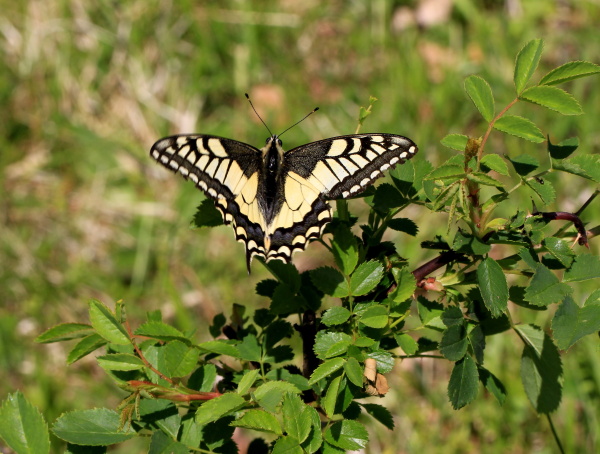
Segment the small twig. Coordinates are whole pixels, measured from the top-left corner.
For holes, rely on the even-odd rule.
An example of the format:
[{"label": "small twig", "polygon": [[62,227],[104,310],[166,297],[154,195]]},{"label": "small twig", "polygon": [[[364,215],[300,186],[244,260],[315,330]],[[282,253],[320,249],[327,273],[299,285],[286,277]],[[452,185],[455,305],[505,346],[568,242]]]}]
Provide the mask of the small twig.
[{"label": "small twig", "polygon": [[444,251],[438,256],[416,269],[412,273],[415,278],[417,282],[417,285],[422,286],[422,282],[425,277],[430,274],[434,271],[446,265],[451,262],[460,258],[464,257],[464,254],[453,251]]},{"label": "small twig", "polygon": [[[314,351],[314,346],[316,341],[317,329],[315,312],[311,310],[307,310],[303,315],[301,325],[295,325],[294,328],[299,332],[302,339],[303,357],[303,376],[309,378],[320,363]],[[305,403],[309,403],[317,399],[312,390],[309,390],[303,393],[303,399]]]},{"label": "small twig", "polygon": [[589,248],[587,233],[582,221],[580,219],[576,214],[565,212],[544,212],[535,214],[540,215],[547,220],[566,220],[572,222],[576,229],[579,235],[578,241],[579,245],[585,246]]},{"label": "small twig", "polygon": [[132,331],[128,320],[125,320],[124,324],[128,334],[131,340],[131,342],[136,352],[140,358],[149,369],[163,379],[170,383],[174,385],[174,381],[167,377],[155,368],[149,362],[145,357],[142,352],[139,348],[134,340],[135,336]]}]

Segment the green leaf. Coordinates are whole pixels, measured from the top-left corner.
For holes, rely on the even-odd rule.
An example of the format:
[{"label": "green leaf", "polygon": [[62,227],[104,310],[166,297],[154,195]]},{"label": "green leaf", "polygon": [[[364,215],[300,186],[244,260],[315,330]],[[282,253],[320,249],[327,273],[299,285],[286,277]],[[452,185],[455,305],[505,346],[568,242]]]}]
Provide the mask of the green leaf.
[{"label": "green leaf", "polygon": [[418,313],[421,321],[425,326],[442,330],[446,328],[441,318],[444,310],[443,305],[434,301],[428,300],[420,295],[417,300],[418,304],[417,305]]},{"label": "green leaf", "polygon": [[321,330],[323,331],[318,331],[315,342],[314,350],[318,358],[322,359],[326,359],[336,345],[343,343],[346,343],[346,345],[350,345],[352,342],[352,337],[347,334],[339,332],[330,332]]},{"label": "green leaf", "polygon": [[114,314],[103,304],[100,301],[92,299],[89,303],[89,313],[91,324],[98,334],[108,341],[118,345],[125,345],[130,344],[130,340],[124,327],[116,319]]},{"label": "green leaf", "polygon": [[521,362],[521,379],[528,398],[537,412],[547,414],[557,409],[561,401],[562,389],[561,383],[562,371],[562,366],[558,350],[548,335],[543,332],[540,328],[532,325],[516,325],[516,329],[526,344],[523,351]]},{"label": "green leaf", "polygon": [[350,275],[358,263],[358,247],[356,239],[347,225],[340,223],[334,231],[334,235],[331,244],[331,249],[338,267],[342,272],[346,276]]},{"label": "green leaf", "polygon": [[271,454],[303,454],[303,450],[296,438],[289,436],[283,436],[276,440],[272,450]]},{"label": "green leaf", "polygon": [[239,383],[237,389],[237,393],[241,395],[245,395],[253,385],[257,379],[260,372],[257,368],[253,370],[246,370]]},{"label": "green leaf", "polygon": [[309,384],[312,385],[322,379],[327,377],[331,375],[344,366],[346,360],[338,357],[327,360],[318,366],[312,374],[309,380]]},{"label": "green leaf", "polygon": [[600,277],[600,257],[589,254],[581,254],[576,256],[574,262],[571,267],[565,272],[564,279],[565,282],[577,282],[596,278]]},{"label": "green leaf", "polygon": [[230,356],[236,358],[240,358],[240,353],[238,349],[229,341],[223,340],[217,340],[209,341],[198,344],[199,348],[215,354],[224,355]]},{"label": "green leaf", "polygon": [[204,227],[212,227],[222,225],[224,224],[222,215],[216,207],[211,199],[204,199],[197,208],[192,221],[195,226],[199,228]]},{"label": "green leaf", "polygon": [[107,341],[99,335],[95,333],[91,335],[84,338],[79,342],[73,348],[68,355],[67,360],[67,364],[71,364],[93,352],[99,348],[107,344]]},{"label": "green leaf", "polygon": [[132,354],[120,353],[110,354],[99,356],[96,358],[99,364],[103,369],[108,370],[124,371],[139,370],[144,367],[144,362],[138,357]]},{"label": "green leaf", "polygon": [[193,372],[197,365],[199,355],[199,351],[195,348],[191,348],[179,341],[171,341],[164,346],[161,350],[161,354],[163,355],[163,361],[164,367],[162,371],[164,374],[171,378],[185,376]]},{"label": "green leaf", "polygon": [[485,154],[481,160],[481,164],[489,169],[494,171],[500,174],[507,176],[509,175],[508,167],[505,160],[501,156],[494,154]]},{"label": "green leaf", "polygon": [[468,136],[460,134],[450,134],[441,139],[441,144],[447,147],[461,152],[465,150],[468,140]]},{"label": "green leaf", "polygon": [[320,417],[318,413],[315,408],[308,406],[312,427],[308,437],[302,444],[302,446],[306,453],[313,454],[321,447],[322,443],[322,437],[321,422]]},{"label": "green leaf", "polygon": [[176,340],[176,339],[186,343],[190,342],[181,331],[165,323],[158,321],[152,321],[150,322],[146,322],[136,329],[135,334],[140,336],[144,336],[157,339],[164,341]]},{"label": "green leaf", "polygon": [[93,332],[92,326],[88,324],[72,323],[62,323],[51,328],[38,336],[35,340],[35,342],[42,343],[49,343],[65,341],[85,337],[91,335]]},{"label": "green leaf", "polygon": [[250,409],[244,413],[242,417],[232,422],[230,426],[240,427],[265,432],[273,433],[281,436],[283,433],[282,429],[276,417],[272,414],[266,411],[259,409]]},{"label": "green leaf", "polygon": [[562,300],[567,295],[571,293],[572,289],[566,284],[559,282],[559,280],[545,265],[538,264],[536,271],[525,292],[525,299],[535,306],[547,306]]},{"label": "green leaf", "polygon": [[363,373],[362,368],[360,364],[356,358],[350,356],[344,366],[344,370],[349,381],[356,386],[362,387],[363,383]]},{"label": "green leaf", "polygon": [[325,440],[332,445],[345,450],[358,450],[364,448],[368,441],[368,433],[365,427],[357,421],[351,420],[344,420],[333,423],[325,432]]},{"label": "green leaf", "polygon": [[509,159],[513,165],[516,171],[519,175],[524,176],[537,169],[540,165],[539,161],[534,157],[528,154],[525,154],[510,158]]},{"label": "green leaf", "polygon": [[13,451],[20,454],[23,453],[42,454],[50,452],[50,445],[48,429],[47,425],[42,415],[37,408],[32,405],[23,395],[20,391],[8,395],[8,396],[2,403],[0,410],[0,436]]},{"label": "green leaf", "polygon": [[456,362],[451,374],[448,387],[448,396],[453,408],[457,410],[463,407],[475,399],[478,391],[478,376],[477,367],[474,360],[469,355],[465,355],[460,361]]},{"label": "green leaf", "polygon": [[484,259],[477,269],[477,277],[481,294],[485,305],[491,313],[493,317],[497,317],[503,314],[507,307],[509,293],[506,278],[499,264],[494,260],[488,257]]},{"label": "green leaf", "polygon": [[243,397],[236,393],[226,393],[216,398],[204,402],[197,410],[195,416],[195,422],[199,425],[205,425],[211,422],[215,421],[224,416],[232,413],[242,408],[247,404]]},{"label": "green leaf", "polygon": [[258,387],[253,394],[254,400],[258,402],[262,408],[272,413],[279,412],[278,408],[281,404],[285,395],[288,393],[300,394],[302,392],[292,383],[287,381],[280,380],[276,381],[269,381]]},{"label": "green leaf", "polygon": [[389,410],[385,407],[381,405],[369,403],[361,403],[360,405],[364,408],[366,412],[390,430],[393,430],[395,426],[393,417]]},{"label": "green leaf", "polygon": [[552,70],[540,80],[540,84],[549,85],[555,85],[579,78],[588,76],[600,73],[600,66],[596,64],[584,61],[573,61],[562,65],[559,67]]},{"label": "green leaf", "polygon": [[514,82],[517,94],[520,94],[535,71],[539,63],[543,48],[543,42],[540,38],[529,42],[521,49],[516,58],[514,74]]},{"label": "green leaf", "polygon": [[382,305],[375,305],[365,310],[358,319],[360,323],[368,327],[376,329],[380,329],[386,327],[388,323],[388,311],[386,307]]},{"label": "green leaf", "polygon": [[172,437],[161,431],[154,431],[150,440],[150,445],[148,451],[149,454],[188,454],[189,452],[186,445],[175,440]]},{"label": "green leaf", "polygon": [[467,173],[467,179],[481,185],[496,187],[502,188],[506,185],[495,179],[484,173],[479,172]]},{"label": "green leaf", "polygon": [[464,326],[464,316],[462,311],[459,307],[455,306],[451,306],[444,310],[442,316],[442,320],[444,324],[448,327],[456,325]]},{"label": "green leaf", "polygon": [[545,205],[549,205],[554,201],[556,197],[556,193],[552,184],[544,182],[543,183],[535,179],[529,179],[525,181],[526,185],[532,189],[540,198]]},{"label": "green leaf", "polygon": [[493,127],[498,130],[517,137],[536,143],[542,143],[545,139],[545,137],[539,128],[534,123],[527,119],[519,116],[511,115],[504,115],[495,122]]},{"label": "green leaf", "polygon": [[483,242],[478,238],[459,229],[455,235],[454,241],[452,246],[455,251],[459,252],[463,252],[469,254],[471,253],[475,255],[482,255],[486,254],[490,251],[491,247],[490,245]]},{"label": "green leaf", "polygon": [[[395,290],[389,296],[395,303],[401,303],[410,298],[416,290],[416,281],[414,276],[406,267],[401,269],[396,268],[392,268],[392,273],[397,286]],[[398,306],[393,306],[392,313],[396,310]],[[403,313],[399,315],[404,315],[404,311]]]},{"label": "green leaf", "polygon": [[340,306],[335,306],[325,311],[321,319],[321,323],[327,326],[332,326],[339,325],[346,322],[352,314],[348,309]]},{"label": "green leaf", "polygon": [[98,408],[89,410],[78,410],[62,414],[55,422],[52,428],[53,433],[58,437],[67,442],[74,444],[90,446],[106,446],[122,442],[135,436],[137,434],[130,428],[123,428],[120,419],[120,415],[115,411],[104,408]]},{"label": "green leaf", "polygon": [[490,392],[496,399],[500,405],[504,405],[503,404],[506,398],[507,393],[506,389],[500,380],[494,375],[486,369],[482,367],[479,367],[479,378],[482,383],[488,392]]},{"label": "green leaf", "polygon": [[564,115],[581,115],[583,111],[579,103],[572,95],[557,87],[540,85],[528,88],[519,97],[519,99],[534,103],[558,112]]},{"label": "green leaf", "polygon": [[406,355],[412,355],[416,353],[418,349],[418,343],[409,335],[405,333],[399,334],[394,336],[394,337],[399,346],[400,346]]},{"label": "green leaf", "polygon": [[247,334],[237,346],[237,348],[240,353],[240,358],[249,361],[254,361],[258,362],[262,360],[261,359],[262,350],[257,338],[254,334]]},{"label": "green leaf", "polygon": [[491,122],[494,117],[494,99],[490,85],[482,78],[478,76],[472,75],[467,77],[464,83],[465,90],[479,111],[487,122]]},{"label": "green leaf", "polygon": [[349,296],[350,292],[349,286],[343,275],[337,270],[331,267],[323,267],[310,271],[310,276],[313,283],[318,289],[324,293],[335,297],[342,298]]},{"label": "green leaf", "polygon": [[321,400],[321,404],[326,415],[330,418],[335,414],[336,404],[340,389],[340,385],[342,380],[342,376],[336,376],[330,383],[324,396]]},{"label": "green leaf", "polygon": [[451,325],[444,332],[439,346],[440,352],[446,359],[453,361],[457,361],[464,357],[467,351],[468,343],[466,328],[462,325]]},{"label": "green leaf", "polygon": [[177,437],[181,424],[181,416],[179,415],[178,410],[174,403],[165,399],[142,399],[139,404],[139,413],[142,421],[146,424],[150,426],[156,425],[172,439]]},{"label": "green leaf", "polygon": [[573,262],[575,254],[571,249],[569,244],[565,241],[558,238],[552,237],[548,237],[543,240],[543,245],[552,257],[559,261],[567,269]]},{"label": "green leaf", "polygon": [[564,350],[568,349],[584,336],[600,331],[600,290],[596,290],[586,301],[583,307],[579,307],[570,296],[566,296],[556,312],[552,321],[552,328],[558,347]]},{"label": "green leaf", "polygon": [[353,296],[361,296],[366,294],[373,290],[381,280],[383,276],[383,267],[379,262],[372,260],[361,264],[352,274],[350,281],[350,291]]},{"label": "green leaf", "polygon": [[556,144],[551,143],[550,139],[548,137],[548,150],[550,155],[553,159],[560,160],[564,159],[570,156],[579,146],[579,141],[578,137],[571,137],[560,142]]},{"label": "green leaf", "polygon": [[[382,183],[375,189],[375,193],[372,200],[372,206],[378,211],[384,213],[390,210],[401,206],[407,203],[406,197],[395,187],[388,183]],[[401,168],[405,166],[397,166]]]},{"label": "green leaf", "polygon": [[418,231],[418,227],[416,223],[412,220],[407,218],[397,218],[391,219],[388,223],[388,227],[393,230],[403,232],[415,237]]},{"label": "green leaf", "polygon": [[464,168],[458,165],[449,164],[445,164],[439,167],[438,167],[425,176],[423,180],[439,180],[447,184],[449,184],[464,178],[465,174]]},{"label": "green leaf", "polygon": [[283,422],[285,433],[295,438],[301,443],[305,441],[309,435],[312,427],[312,419],[310,409],[310,407],[304,403],[298,395],[289,393],[284,396],[282,408]]}]

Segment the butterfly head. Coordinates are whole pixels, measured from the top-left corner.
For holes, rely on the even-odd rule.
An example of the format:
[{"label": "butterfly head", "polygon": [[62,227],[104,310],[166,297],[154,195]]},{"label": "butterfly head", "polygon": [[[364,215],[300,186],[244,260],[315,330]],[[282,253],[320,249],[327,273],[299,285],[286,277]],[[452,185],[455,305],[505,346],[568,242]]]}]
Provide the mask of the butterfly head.
[{"label": "butterfly head", "polygon": [[282,161],[284,152],[282,146],[282,142],[277,135],[271,135],[266,141],[265,147],[262,148],[263,158],[265,162],[267,170],[271,172],[276,173],[279,168]]}]

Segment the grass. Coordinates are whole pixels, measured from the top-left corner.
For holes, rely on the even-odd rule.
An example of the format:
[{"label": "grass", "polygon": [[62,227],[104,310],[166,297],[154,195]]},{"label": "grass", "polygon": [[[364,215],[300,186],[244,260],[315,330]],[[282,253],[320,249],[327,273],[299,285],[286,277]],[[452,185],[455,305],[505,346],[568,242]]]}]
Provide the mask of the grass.
[{"label": "grass", "polygon": [[[265,305],[253,292],[254,285],[268,274],[257,264],[247,277],[242,249],[227,227],[194,232],[187,227],[202,196],[192,187],[162,169],[147,156],[150,145],[161,136],[179,132],[204,132],[262,145],[267,135],[242,96],[247,90],[271,130],[281,131],[318,105],[321,111],[283,136],[287,149],[308,141],[354,131],[358,109],[372,95],[380,99],[362,131],[392,132],[410,136],[421,148],[420,158],[440,163],[452,153],[438,143],[447,133],[483,134],[484,127],[461,87],[466,75],[477,73],[491,82],[498,106],[510,102],[513,58],[528,39],[543,37],[547,46],[538,75],[568,60],[600,61],[600,48],[596,45],[600,6],[591,0],[577,3],[523,2],[519,13],[507,13],[504,2],[465,0],[455,2],[451,14],[438,25],[397,29],[400,15],[414,10],[413,2],[337,2],[296,4],[282,1],[200,3],[160,1],[96,2],[58,0],[18,2],[0,1],[0,103],[0,202],[2,217],[0,231],[0,398],[19,388],[53,421],[62,411],[99,406],[115,407],[122,396],[89,359],[65,367],[65,345],[36,345],[34,336],[58,322],[87,320],[87,299],[94,297],[109,303],[123,297],[133,320],[141,320],[145,311],[159,309],[181,329],[197,329],[199,339],[206,338],[208,321],[237,302],[252,308]],[[502,408],[487,395],[458,413],[450,409],[445,388],[449,372],[446,362],[419,360],[402,362],[391,379],[394,391],[386,402],[398,422],[396,432],[374,426],[372,452],[556,452],[547,421],[535,415],[522,391],[519,378],[519,353],[514,345],[495,342],[487,347],[497,353],[490,366],[509,387],[509,398]],[[593,452],[598,446],[600,373],[597,340],[585,339],[566,354],[563,404],[554,419],[567,452]],[[567,88],[581,101],[586,115],[562,118],[541,109],[517,107],[514,113],[534,117],[555,142],[577,134],[585,151],[599,152],[600,138],[597,122],[600,99],[597,78],[573,83]],[[404,245],[404,255],[416,266],[431,257],[417,243],[430,237],[445,218],[430,219],[415,211],[409,215],[421,226],[417,242]],[[565,179],[553,210],[572,210],[582,203],[589,188]],[[543,148],[499,135],[492,137],[493,150],[511,155],[544,152]],[[329,259],[317,244],[294,259],[300,269],[314,268]],[[523,193],[520,209],[530,209],[529,194]],[[589,209],[589,220],[598,219],[598,206]]]}]

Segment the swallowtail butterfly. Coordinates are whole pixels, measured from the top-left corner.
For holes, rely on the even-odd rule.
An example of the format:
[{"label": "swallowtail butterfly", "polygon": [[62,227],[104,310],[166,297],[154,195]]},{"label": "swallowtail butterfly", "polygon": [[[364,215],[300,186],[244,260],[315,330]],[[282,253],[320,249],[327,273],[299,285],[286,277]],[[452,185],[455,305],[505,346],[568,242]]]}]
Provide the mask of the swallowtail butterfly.
[{"label": "swallowtail butterfly", "polygon": [[382,133],[339,136],[310,143],[285,152],[278,135],[271,135],[262,149],[237,141],[211,135],[191,134],[170,136],[157,141],[151,148],[150,154],[157,162],[189,179],[213,201],[222,214],[225,224],[232,224],[236,240],[245,244],[248,272],[253,256],[261,256],[267,260],[276,259],[289,262],[294,252],[304,250],[309,242],[320,237],[326,225],[332,218],[332,209],[327,201],[356,195],[362,192],[387,170],[413,157],[418,149],[414,142],[403,136]]}]

